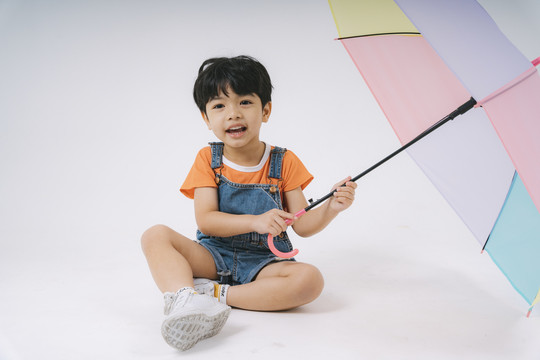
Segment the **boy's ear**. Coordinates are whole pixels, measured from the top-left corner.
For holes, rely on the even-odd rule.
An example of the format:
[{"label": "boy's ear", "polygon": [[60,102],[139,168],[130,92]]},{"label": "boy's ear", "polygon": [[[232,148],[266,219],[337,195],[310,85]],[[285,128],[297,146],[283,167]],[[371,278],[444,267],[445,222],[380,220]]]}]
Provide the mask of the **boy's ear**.
[{"label": "boy's ear", "polygon": [[210,123],[206,114],[204,111],[201,111],[201,115],[207,126],[209,130],[212,130],[211,127]]},{"label": "boy's ear", "polygon": [[268,122],[268,120],[270,116],[272,108],[272,104],[273,103],[269,102],[263,107],[263,121],[264,123]]}]

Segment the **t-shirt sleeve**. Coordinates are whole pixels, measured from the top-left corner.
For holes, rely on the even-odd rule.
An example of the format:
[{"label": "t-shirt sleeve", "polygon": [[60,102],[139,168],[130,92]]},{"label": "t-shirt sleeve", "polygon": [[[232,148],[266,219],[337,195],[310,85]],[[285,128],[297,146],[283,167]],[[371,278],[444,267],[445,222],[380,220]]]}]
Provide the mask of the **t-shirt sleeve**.
[{"label": "t-shirt sleeve", "polygon": [[284,192],[293,190],[299,187],[303,190],[313,180],[313,176],[308,171],[304,165],[301,161],[292,151],[288,150],[285,154],[283,160],[282,176],[283,178],[283,190]]},{"label": "t-shirt sleeve", "polygon": [[215,175],[213,170],[211,167],[211,151],[210,147],[202,148],[197,155],[193,165],[180,189],[181,193],[193,200],[195,189],[199,187],[217,187],[215,180]]}]

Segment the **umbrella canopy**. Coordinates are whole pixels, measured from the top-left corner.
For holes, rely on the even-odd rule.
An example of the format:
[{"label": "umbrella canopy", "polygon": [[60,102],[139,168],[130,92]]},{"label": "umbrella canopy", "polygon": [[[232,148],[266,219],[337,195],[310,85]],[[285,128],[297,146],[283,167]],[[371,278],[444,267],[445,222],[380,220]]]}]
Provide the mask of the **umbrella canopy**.
[{"label": "umbrella canopy", "polygon": [[454,209],[512,284],[532,308],[540,296],[540,172],[540,77],[535,68],[504,35],[483,8],[475,0],[329,0],[341,40],[378,102],[402,144],[406,144],[445,115],[457,108],[472,96],[478,103],[477,108],[467,112],[457,120],[450,122],[411,147],[407,151]]}]

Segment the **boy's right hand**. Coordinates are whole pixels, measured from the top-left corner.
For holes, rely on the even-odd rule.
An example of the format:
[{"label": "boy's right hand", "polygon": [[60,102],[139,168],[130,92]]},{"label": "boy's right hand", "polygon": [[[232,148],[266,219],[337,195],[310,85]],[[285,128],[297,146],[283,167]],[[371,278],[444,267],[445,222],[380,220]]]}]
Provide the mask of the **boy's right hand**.
[{"label": "boy's right hand", "polygon": [[[269,234],[274,237],[280,234],[286,230],[288,226],[293,224],[296,219],[295,215],[278,209],[273,209],[269,211],[260,215],[256,215],[253,223],[253,227],[254,231],[263,234]],[[286,222],[287,219],[291,221],[288,225]]]}]

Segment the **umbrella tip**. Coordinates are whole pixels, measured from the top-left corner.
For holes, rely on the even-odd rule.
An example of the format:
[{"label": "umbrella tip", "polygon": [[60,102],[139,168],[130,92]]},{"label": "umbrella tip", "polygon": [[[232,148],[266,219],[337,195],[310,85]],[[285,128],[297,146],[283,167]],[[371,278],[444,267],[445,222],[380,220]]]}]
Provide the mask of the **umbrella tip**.
[{"label": "umbrella tip", "polygon": [[529,318],[532,311],[533,310],[529,310],[527,313],[526,317]]},{"label": "umbrella tip", "polygon": [[531,61],[534,66],[538,66],[540,63],[540,57],[537,57],[537,58]]}]

